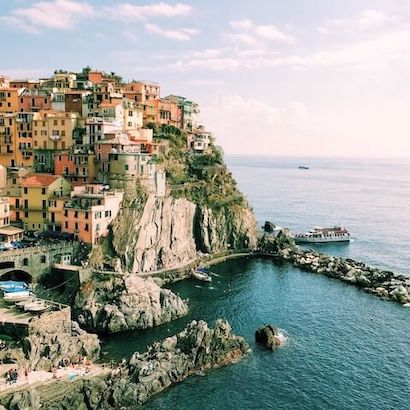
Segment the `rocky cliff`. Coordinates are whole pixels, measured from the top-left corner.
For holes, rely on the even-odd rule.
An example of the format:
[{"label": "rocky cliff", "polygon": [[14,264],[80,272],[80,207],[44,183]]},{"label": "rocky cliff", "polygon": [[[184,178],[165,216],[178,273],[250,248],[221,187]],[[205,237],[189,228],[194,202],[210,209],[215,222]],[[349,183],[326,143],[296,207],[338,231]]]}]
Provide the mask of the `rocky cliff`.
[{"label": "rocky cliff", "polygon": [[125,276],[115,277],[105,280],[101,278],[91,280],[83,284],[76,297],[75,308],[79,323],[87,329],[101,333],[113,333],[126,330],[150,328],[175,319],[187,314],[187,305],[181,298],[170,291],[159,287],[151,278],[145,279],[133,274]]},{"label": "rocky cliff", "polygon": [[100,257],[94,249],[92,262],[97,261],[97,265],[111,266],[118,270],[117,261],[120,261],[122,272],[147,272],[184,266],[196,259],[197,252],[210,253],[246,248],[255,249],[257,244],[256,220],[246,200],[236,186],[236,182],[225,165],[220,151],[212,145],[209,151],[202,155],[194,154],[187,148],[186,135],[177,129],[171,129],[168,134],[157,134],[158,138],[167,139],[168,145],[166,152],[158,155],[157,162],[167,172],[168,196],[162,199],[147,194],[142,187],[135,183],[126,190],[126,199],[118,216],[112,226],[112,233],[100,251]]},{"label": "rocky cliff", "polygon": [[51,401],[44,391],[46,387],[50,391],[54,385],[41,386],[34,390],[27,389],[16,393],[0,394],[0,403],[7,408],[19,410],[28,409],[34,410],[43,409],[53,410],[86,409],[92,410],[113,408],[118,409],[126,409],[135,408],[146,402],[152,396],[198,372],[202,372],[215,367],[230,364],[240,359],[250,350],[244,339],[233,334],[229,323],[223,320],[218,320],[213,330],[203,321],[192,321],[183,332],[155,343],[144,353],[136,353],[125,363],[102,377],[87,378],[73,382],[63,380],[54,382],[58,390],[54,391]]},{"label": "rocky cliff", "polygon": [[193,229],[196,205],[186,199],[158,198],[151,194],[147,200],[142,212],[136,209],[124,208],[113,225],[113,239],[112,243],[116,254],[120,259],[125,270],[132,272],[150,271],[170,267],[185,265],[196,257],[196,247]]}]

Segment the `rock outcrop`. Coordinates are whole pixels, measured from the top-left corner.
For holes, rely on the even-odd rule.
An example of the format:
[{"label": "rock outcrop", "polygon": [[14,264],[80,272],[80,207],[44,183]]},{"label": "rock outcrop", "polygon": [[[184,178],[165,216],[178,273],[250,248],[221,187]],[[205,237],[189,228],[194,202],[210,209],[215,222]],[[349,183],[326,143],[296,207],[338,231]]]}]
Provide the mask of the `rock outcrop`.
[{"label": "rock outcrop", "polygon": [[198,372],[202,372],[212,368],[232,363],[239,360],[250,350],[244,338],[232,334],[230,324],[223,320],[217,320],[214,329],[208,327],[207,323],[193,321],[180,333],[176,335],[155,343],[143,354],[137,352],[126,362],[121,365],[104,376],[90,377],[74,382],[57,381],[60,391],[53,394],[52,402],[48,399],[41,400],[48,397],[43,391],[42,386],[38,388],[39,395],[27,389],[14,394],[0,395],[0,403],[9,408],[19,410],[28,409],[33,410],[44,409],[52,410],[87,409],[92,410],[113,408],[118,409],[125,409],[134,408],[143,404],[152,396]]},{"label": "rock outcrop", "polygon": [[265,325],[256,330],[255,335],[255,341],[263,345],[272,351],[277,349],[278,347],[282,345],[282,340],[281,335],[279,329],[274,326],[270,325]]},{"label": "rock outcrop", "polygon": [[198,206],[195,224],[195,239],[198,250],[205,253],[214,253],[224,251],[228,249],[252,249],[256,248],[257,242],[257,231],[255,218],[251,210],[246,207],[235,207],[234,209],[226,208],[215,210],[202,206]]},{"label": "rock outcrop", "polygon": [[32,370],[45,370],[49,371],[51,366],[57,366],[61,359],[70,359],[71,362],[75,363],[78,361],[79,355],[94,360],[98,359],[100,352],[100,344],[97,335],[88,333],[80,328],[76,322],[72,322],[71,331],[58,333],[34,332],[22,340],[22,348],[26,358],[26,363]]},{"label": "rock outcrop", "polygon": [[149,328],[178,318],[186,314],[188,310],[187,305],[181,298],[170,291],[159,286],[150,278],[145,279],[135,274],[103,280],[94,279],[83,284],[77,295],[75,303],[75,310],[79,323],[86,328],[99,333],[113,333],[128,330]]},{"label": "rock outcrop", "polygon": [[114,406],[126,408],[144,403],[147,399],[173,384],[181,381],[190,375],[198,371],[203,371],[217,366],[229,364],[242,358],[249,348],[243,337],[233,335],[229,323],[223,320],[218,320],[214,329],[209,328],[205,321],[191,322],[184,331],[174,336],[153,344],[145,354],[135,353],[128,362],[119,381],[114,382],[112,390],[112,398]]}]

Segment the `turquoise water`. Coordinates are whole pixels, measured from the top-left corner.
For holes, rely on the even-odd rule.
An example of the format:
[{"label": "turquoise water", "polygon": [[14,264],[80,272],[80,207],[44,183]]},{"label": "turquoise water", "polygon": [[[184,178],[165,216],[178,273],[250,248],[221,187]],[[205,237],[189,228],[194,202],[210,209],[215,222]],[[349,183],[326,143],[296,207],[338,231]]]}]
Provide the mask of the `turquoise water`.
[{"label": "turquoise water", "polygon": [[[228,319],[236,333],[244,336],[251,345],[252,353],[239,363],[211,371],[204,377],[195,376],[161,394],[147,403],[146,409],[408,409],[410,397],[410,324],[409,319],[410,311],[397,304],[383,301],[338,281],[306,273],[288,265],[276,265],[268,260],[241,259],[228,261],[212,268],[218,275],[210,285],[191,280],[172,285],[172,289],[190,300],[190,311],[187,317],[155,329],[115,336],[106,341],[104,349],[114,358],[127,356],[137,349],[142,350],[151,342],[181,330],[191,319],[203,319],[211,322],[220,317]],[[268,219],[297,230],[304,230],[312,226],[342,222],[352,230],[355,240],[348,246],[328,246],[319,248],[325,252],[354,257],[379,266],[405,271],[410,264],[410,254],[407,250],[409,223],[410,167],[406,164],[347,161],[308,161],[312,169],[305,171],[295,169],[298,161],[234,158],[227,161],[242,190],[247,194],[260,223]],[[253,340],[255,328],[265,323],[272,323],[284,330],[289,338],[286,346],[273,353],[256,346]]]}]

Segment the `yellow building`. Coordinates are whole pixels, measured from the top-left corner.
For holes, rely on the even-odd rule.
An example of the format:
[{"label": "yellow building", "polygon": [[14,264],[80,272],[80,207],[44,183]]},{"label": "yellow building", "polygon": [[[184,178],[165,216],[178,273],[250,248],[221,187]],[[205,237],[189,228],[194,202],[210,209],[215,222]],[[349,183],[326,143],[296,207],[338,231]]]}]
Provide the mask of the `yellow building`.
[{"label": "yellow building", "polygon": [[63,150],[69,149],[73,144],[73,133],[77,123],[78,114],[70,112],[46,111],[41,111],[34,114],[33,123],[33,141],[34,149],[40,149]]},{"label": "yellow building", "polygon": [[46,174],[31,174],[23,179],[20,199],[16,199],[15,208],[15,216],[16,220],[21,220],[24,224],[25,229],[31,231],[39,231],[48,229],[49,221],[48,209],[49,205],[52,200],[66,196],[70,194],[71,188],[70,184],[61,176]]}]

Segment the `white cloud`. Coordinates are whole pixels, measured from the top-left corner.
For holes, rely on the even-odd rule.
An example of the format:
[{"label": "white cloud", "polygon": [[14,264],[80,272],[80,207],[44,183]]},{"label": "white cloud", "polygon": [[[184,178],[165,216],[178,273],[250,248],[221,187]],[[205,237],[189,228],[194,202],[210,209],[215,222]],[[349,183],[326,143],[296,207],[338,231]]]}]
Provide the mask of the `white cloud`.
[{"label": "white cloud", "polygon": [[187,28],[183,28],[175,30],[170,30],[164,29],[157,25],[153,24],[146,23],[144,27],[148,32],[153,33],[165,38],[181,41],[187,41],[191,40],[193,36],[199,33],[199,31],[195,29]]},{"label": "white cloud", "polygon": [[231,21],[229,24],[233,31],[229,35],[230,39],[240,45],[255,46],[259,45],[262,41],[280,44],[291,44],[295,42],[295,38],[292,36],[280,30],[275,25],[258,25],[247,19],[243,19],[241,20]]},{"label": "white cloud", "polygon": [[188,16],[192,11],[192,7],[189,5],[180,3],[172,4],[162,2],[139,6],[131,3],[122,3],[117,5],[104,8],[104,11],[108,13],[111,18],[123,20],[133,20],[138,19],[143,20],[150,17],[169,17]]},{"label": "white cloud", "polygon": [[390,30],[393,24],[400,22],[400,18],[396,16],[386,14],[374,9],[368,9],[362,11],[356,15],[349,18],[339,18],[326,21],[323,25],[317,28],[317,31],[325,34],[342,33],[351,33],[378,30],[390,26]]},{"label": "white cloud", "polygon": [[253,28],[253,24],[250,20],[246,19],[243,19],[241,20],[231,21],[229,24],[232,28],[237,29],[250,29],[252,26]]},{"label": "white cloud", "polygon": [[94,10],[92,6],[86,2],[71,0],[55,0],[53,1],[42,1],[33,3],[31,7],[23,8],[18,8],[11,11],[10,15],[0,18],[4,21],[22,30],[32,33],[38,33],[42,28],[61,29],[65,30],[73,29],[78,21],[93,16]]},{"label": "white cloud", "polygon": [[261,25],[255,27],[255,33],[260,37],[276,42],[283,43],[287,43],[289,44],[294,42],[294,38],[293,37],[282,32],[278,30],[275,26],[271,25]]}]

